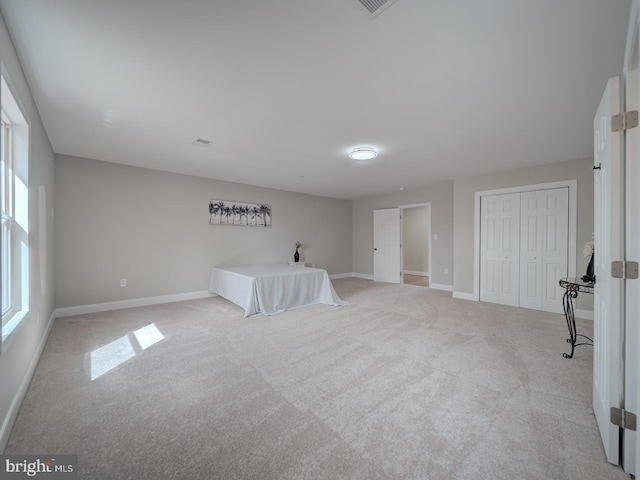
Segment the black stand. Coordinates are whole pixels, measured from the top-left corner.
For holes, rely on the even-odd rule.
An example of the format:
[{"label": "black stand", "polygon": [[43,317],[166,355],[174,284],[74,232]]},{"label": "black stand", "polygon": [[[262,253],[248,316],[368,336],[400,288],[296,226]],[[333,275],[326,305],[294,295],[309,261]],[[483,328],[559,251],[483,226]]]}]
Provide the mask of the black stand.
[{"label": "black stand", "polygon": [[[593,283],[583,281],[577,278],[565,278],[560,280],[559,285],[566,289],[563,298],[563,306],[570,337],[566,341],[571,344],[571,353],[563,353],[563,357],[568,359],[573,358],[575,347],[583,345],[589,345],[593,346],[593,340],[587,336],[577,333],[575,321],[574,302],[579,292],[593,294]],[[583,337],[587,342],[577,343],[577,337]]]}]

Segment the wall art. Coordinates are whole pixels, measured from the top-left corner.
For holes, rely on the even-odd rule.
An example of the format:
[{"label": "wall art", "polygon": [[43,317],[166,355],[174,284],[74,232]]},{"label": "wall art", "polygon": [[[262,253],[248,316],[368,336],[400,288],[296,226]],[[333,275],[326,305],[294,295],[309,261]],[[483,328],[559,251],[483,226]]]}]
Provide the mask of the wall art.
[{"label": "wall art", "polygon": [[209,209],[209,225],[227,225],[246,226],[271,227],[271,205],[229,201],[221,200],[210,200],[208,205]]}]

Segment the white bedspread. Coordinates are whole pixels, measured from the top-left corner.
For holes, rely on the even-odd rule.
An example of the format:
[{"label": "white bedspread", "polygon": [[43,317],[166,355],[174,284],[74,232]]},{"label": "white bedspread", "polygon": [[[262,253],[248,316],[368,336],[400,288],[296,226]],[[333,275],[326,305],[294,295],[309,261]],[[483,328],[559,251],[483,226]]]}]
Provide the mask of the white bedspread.
[{"label": "white bedspread", "polygon": [[349,304],[339,298],[332,285],[326,270],[285,264],[258,264],[254,265],[224,266],[214,267],[211,272],[209,292],[219,295],[244,308],[246,317],[259,313],[270,315],[287,310],[319,303],[337,306]]}]

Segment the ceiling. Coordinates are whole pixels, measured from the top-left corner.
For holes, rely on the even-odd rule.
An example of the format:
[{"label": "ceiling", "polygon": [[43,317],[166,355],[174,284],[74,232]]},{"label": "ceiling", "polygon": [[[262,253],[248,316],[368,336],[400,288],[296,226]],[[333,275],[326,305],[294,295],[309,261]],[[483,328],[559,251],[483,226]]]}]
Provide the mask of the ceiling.
[{"label": "ceiling", "polygon": [[[621,73],[630,0],[398,0],[373,19],[353,0],[0,0],[0,4],[54,151],[59,153],[228,181],[337,198],[353,199],[498,171],[592,156],[592,120],[607,79]],[[346,156],[351,148],[363,145],[374,146],[380,153],[372,162],[356,162]],[[196,137],[212,141],[206,148],[192,144]]]}]

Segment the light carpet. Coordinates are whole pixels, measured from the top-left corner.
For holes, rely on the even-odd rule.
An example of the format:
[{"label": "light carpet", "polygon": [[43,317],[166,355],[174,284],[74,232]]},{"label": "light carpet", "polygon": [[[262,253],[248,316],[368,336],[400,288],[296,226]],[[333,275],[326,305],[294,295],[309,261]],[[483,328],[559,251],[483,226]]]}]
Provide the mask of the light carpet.
[{"label": "light carpet", "polygon": [[[561,353],[568,351],[566,323],[562,315],[454,299],[447,293],[410,285],[392,285],[351,278],[333,281],[337,293],[352,305],[341,307],[319,305],[268,316],[243,317],[242,309],[219,297],[57,319],[4,453],[78,454],[80,479],[510,479],[628,479],[620,468],[607,464],[591,407],[592,348],[579,346],[573,359],[564,359]],[[578,320],[578,331],[590,335],[592,323]]]}]

